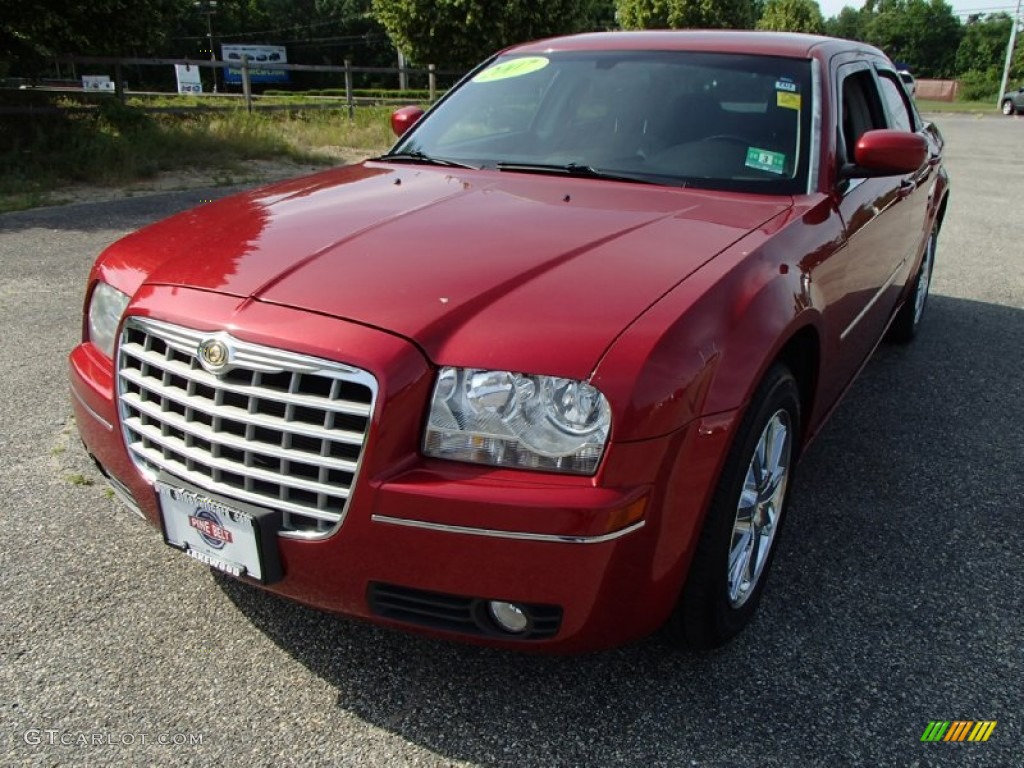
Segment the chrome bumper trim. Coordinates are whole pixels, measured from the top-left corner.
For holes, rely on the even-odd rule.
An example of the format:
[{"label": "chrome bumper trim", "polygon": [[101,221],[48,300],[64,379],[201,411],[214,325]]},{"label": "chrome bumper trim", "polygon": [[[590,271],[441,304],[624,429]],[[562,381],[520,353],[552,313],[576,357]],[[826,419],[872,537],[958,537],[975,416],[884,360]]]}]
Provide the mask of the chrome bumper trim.
[{"label": "chrome bumper trim", "polygon": [[617,531],[597,536],[576,536],[499,530],[443,524],[374,514],[370,518],[374,522],[448,533],[528,541],[570,544],[599,544],[617,539],[640,529],[645,525],[645,521],[641,520]]},{"label": "chrome bumper trim", "polygon": [[112,424],[99,414],[87,403],[74,386],[70,387],[73,396],[78,403],[106,430],[112,432],[114,428]]}]

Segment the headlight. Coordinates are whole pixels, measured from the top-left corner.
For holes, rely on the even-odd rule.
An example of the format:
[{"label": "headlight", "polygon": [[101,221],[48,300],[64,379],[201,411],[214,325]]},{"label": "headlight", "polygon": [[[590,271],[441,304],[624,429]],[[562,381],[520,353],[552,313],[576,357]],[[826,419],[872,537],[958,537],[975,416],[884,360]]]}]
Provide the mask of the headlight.
[{"label": "headlight", "polygon": [[129,302],[129,296],[103,282],[98,282],[93,292],[90,302],[88,315],[89,321],[89,340],[103,351],[108,357],[112,357],[117,329],[121,318]]},{"label": "headlight", "polygon": [[528,375],[509,372],[445,367],[440,370],[435,386],[424,443],[424,452],[432,457],[509,467],[592,475],[596,470],[607,442],[611,423],[610,408],[606,399],[598,390],[586,382],[557,377]]}]

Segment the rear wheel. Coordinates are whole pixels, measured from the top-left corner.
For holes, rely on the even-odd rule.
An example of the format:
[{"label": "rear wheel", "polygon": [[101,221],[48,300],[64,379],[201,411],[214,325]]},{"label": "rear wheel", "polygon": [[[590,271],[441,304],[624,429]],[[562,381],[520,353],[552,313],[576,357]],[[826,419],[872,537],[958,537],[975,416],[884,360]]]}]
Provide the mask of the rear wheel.
[{"label": "rear wheel", "polygon": [[1015,108],[1013,102],[1009,99],[1007,99],[1002,102],[1001,108],[1003,114],[1009,116],[1015,114]]},{"label": "rear wheel", "polygon": [[930,284],[937,245],[938,229],[936,225],[929,237],[914,285],[913,291],[899,311],[891,325],[888,336],[889,340],[899,343],[908,343],[916,336],[922,319],[930,289]]},{"label": "rear wheel", "polygon": [[679,605],[669,623],[670,631],[690,646],[703,649],[719,646],[737,634],[751,620],[761,597],[781,527],[800,435],[800,393],[791,372],[780,364],[773,367],[758,388],[737,433],[716,489]]}]

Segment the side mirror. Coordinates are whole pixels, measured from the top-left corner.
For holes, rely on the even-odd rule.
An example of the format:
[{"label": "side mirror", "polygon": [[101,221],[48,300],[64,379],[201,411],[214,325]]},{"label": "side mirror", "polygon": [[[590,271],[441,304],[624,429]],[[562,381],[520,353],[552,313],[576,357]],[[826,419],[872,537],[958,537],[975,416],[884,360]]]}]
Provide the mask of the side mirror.
[{"label": "side mirror", "polygon": [[392,130],[397,137],[401,137],[405,133],[423,116],[424,110],[416,106],[408,106],[397,109],[393,112],[390,118],[390,122]]},{"label": "side mirror", "polygon": [[859,139],[855,148],[855,163],[844,166],[841,174],[847,178],[864,178],[890,176],[908,174],[918,170],[925,162],[928,152],[928,143],[920,134],[900,130],[880,129],[865,132]]}]

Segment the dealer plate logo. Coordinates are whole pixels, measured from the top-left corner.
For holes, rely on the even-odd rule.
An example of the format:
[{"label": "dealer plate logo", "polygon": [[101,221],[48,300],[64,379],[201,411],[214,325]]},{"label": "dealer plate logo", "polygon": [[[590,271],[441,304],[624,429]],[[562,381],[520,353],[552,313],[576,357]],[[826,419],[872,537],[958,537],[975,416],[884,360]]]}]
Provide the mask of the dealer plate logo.
[{"label": "dealer plate logo", "polygon": [[189,516],[189,525],[198,532],[205,543],[214,548],[220,550],[227,544],[233,542],[231,531],[224,527],[218,515],[209,509],[199,508],[194,515]]}]

